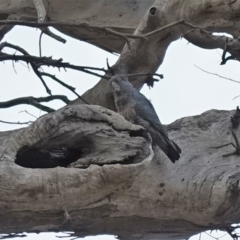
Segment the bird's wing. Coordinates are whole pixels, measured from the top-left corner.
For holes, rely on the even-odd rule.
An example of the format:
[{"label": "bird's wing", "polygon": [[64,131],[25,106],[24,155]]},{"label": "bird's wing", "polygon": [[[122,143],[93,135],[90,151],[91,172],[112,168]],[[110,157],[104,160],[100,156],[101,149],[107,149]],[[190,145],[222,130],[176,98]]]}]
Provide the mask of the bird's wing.
[{"label": "bird's wing", "polygon": [[173,163],[178,160],[180,156],[179,153],[181,153],[181,149],[173,141],[168,138],[168,135],[166,131],[162,125],[158,117],[152,104],[151,103],[145,96],[138,92],[134,92],[134,100],[136,101],[135,110],[139,121],[140,119],[141,123],[142,126],[145,121],[145,125],[152,137],[154,142],[161,148]]},{"label": "bird's wing", "polygon": [[136,92],[134,92],[134,99],[136,102],[135,108],[136,114],[142,118],[149,123],[152,127],[153,128],[160,132],[162,135],[167,137],[168,136],[166,131],[162,125],[157,115],[153,106],[149,100],[142,94],[136,90]]}]

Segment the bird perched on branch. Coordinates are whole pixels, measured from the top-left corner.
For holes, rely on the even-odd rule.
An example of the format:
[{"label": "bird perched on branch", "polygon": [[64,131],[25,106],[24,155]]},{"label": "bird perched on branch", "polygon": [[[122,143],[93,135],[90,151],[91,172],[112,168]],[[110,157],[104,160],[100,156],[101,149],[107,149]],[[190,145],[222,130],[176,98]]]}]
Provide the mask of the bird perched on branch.
[{"label": "bird perched on branch", "polygon": [[125,76],[115,76],[110,79],[110,85],[113,91],[114,98],[115,104],[119,113],[127,120],[135,124],[143,126],[150,134],[152,138],[153,145],[158,145],[173,163],[178,160],[180,156],[181,150],[176,143],[169,139],[166,131],[162,125],[157,115],[153,106],[149,100],[145,96],[135,89]]}]

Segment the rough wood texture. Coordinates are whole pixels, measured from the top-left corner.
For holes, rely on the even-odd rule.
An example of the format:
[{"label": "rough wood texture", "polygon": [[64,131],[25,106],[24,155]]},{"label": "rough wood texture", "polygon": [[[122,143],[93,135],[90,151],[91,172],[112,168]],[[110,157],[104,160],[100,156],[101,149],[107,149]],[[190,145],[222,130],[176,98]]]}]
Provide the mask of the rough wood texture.
[{"label": "rough wood texture", "polygon": [[[50,115],[46,115],[29,128],[0,134],[0,232],[42,231],[51,230],[74,230],[80,237],[91,234],[110,233],[118,235],[123,239],[182,239],[207,229],[223,228],[234,222],[239,222],[240,192],[239,188],[240,170],[239,157],[232,155],[227,158],[222,155],[234,152],[233,146],[218,147],[233,141],[230,131],[230,117],[232,112],[212,110],[199,116],[183,118],[168,126],[170,136],[181,148],[183,152],[179,162],[172,164],[162,152],[157,148],[152,151],[149,142],[141,134],[141,129],[125,121],[115,113],[96,106],[78,106],[82,101],[76,100],[68,107]],[[202,1],[180,0],[140,0],[136,1],[126,0],[121,1],[103,0],[44,0],[47,13],[47,21],[72,21],[105,27],[110,27],[121,32],[129,32],[137,34],[150,32],[171,23],[184,18],[189,22],[211,31],[222,31],[232,34],[235,38],[228,43],[229,52],[239,59],[239,42],[236,38],[239,34],[239,19],[240,1],[210,0]],[[204,48],[226,48],[226,37],[214,37],[208,33],[197,30],[191,31],[185,26],[179,25],[158,33],[146,39],[131,39],[127,46],[124,39],[99,30],[58,26],[59,30],[78,39],[84,40],[109,51],[121,52],[121,56],[113,69],[116,74],[155,72],[164,60],[165,53],[170,44],[184,35],[192,43]],[[95,145],[87,144],[89,148],[80,159],[67,168],[41,169],[26,169],[14,164],[16,154],[21,147],[27,144],[46,149],[51,146],[80,148],[81,144],[85,144],[85,134],[92,139]],[[20,19],[37,20],[37,15],[32,0],[0,0],[0,19],[6,19],[14,13]],[[91,103],[115,110],[113,99],[106,80],[101,80],[97,85],[84,94],[84,98]],[[144,83],[149,81],[148,77],[130,78],[134,87],[140,90]],[[10,30],[3,26],[0,30],[0,36]],[[130,137],[133,132],[136,137]],[[132,147],[127,147],[126,142]]]},{"label": "rough wood texture", "polygon": [[35,149],[39,149],[66,148],[79,149],[81,153],[81,157],[78,164],[82,163],[81,167],[87,167],[91,164],[100,164],[98,165],[117,163],[125,163],[126,161],[135,162],[134,157],[139,162],[147,157],[149,153],[146,141],[143,138],[143,128],[140,126],[133,125],[126,121],[123,117],[119,117],[116,113],[99,106],[79,105],[81,106],[66,107],[53,114],[46,115],[27,128],[15,131],[9,133],[10,140],[6,140],[5,134],[1,146],[5,148],[4,157],[8,156],[13,161],[18,150],[25,146],[29,146]]},{"label": "rough wood texture", "polygon": [[[85,236],[91,234],[109,233],[120,236],[124,239],[173,239],[184,238],[205,229],[222,228],[239,221],[240,206],[239,195],[240,164],[237,156],[222,157],[222,155],[235,151],[231,145],[221,148],[217,147],[233,141],[230,131],[230,117],[233,112],[212,110],[197,116],[180,119],[168,126],[171,138],[179,144],[183,151],[181,159],[173,165],[159,149],[155,149],[155,158],[147,141],[142,137],[129,137],[129,131],[139,131],[140,127],[131,124],[115,113],[101,107],[84,105],[79,107],[68,107],[51,114],[42,117],[30,127],[16,131],[5,132],[0,134],[0,154],[1,158],[0,179],[0,231],[5,233],[26,231],[69,230],[76,231],[79,236]],[[68,147],[74,145],[80,148],[82,143],[86,141],[86,136],[90,137],[95,144],[84,157],[83,162],[87,158],[92,160],[86,169],[79,169],[74,166],[69,168],[37,169],[22,168],[14,163],[17,150],[23,145],[36,145],[40,148],[50,148],[49,144]],[[134,156],[137,151],[143,153],[138,155],[138,164],[130,161],[126,164],[124,160],[126,156]],[[130,143],[131,149],[125,148]]]}]

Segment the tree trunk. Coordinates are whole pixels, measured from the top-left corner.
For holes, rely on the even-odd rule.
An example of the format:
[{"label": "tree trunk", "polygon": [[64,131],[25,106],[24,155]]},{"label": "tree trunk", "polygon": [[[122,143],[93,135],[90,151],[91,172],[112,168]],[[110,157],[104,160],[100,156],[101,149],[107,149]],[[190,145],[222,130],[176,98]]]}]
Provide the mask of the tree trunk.
[{"label": "tree trunk", "polygon": [[[26,129],[0,133],[0,208],[0,232],[5,233],[28,231],[61,231],[66,230],[75,231],[78,236],[106,233],[117,235],[124,239],[173,239],[186,238],[205,229],[222,229],[239,220],[240,193],[239,186],[240,173],[238,155],[224,156],[235,151],[232,145],[225,145],[233,141],[230,118],[233,112],[211,110],[199,116],[183,118],[167,126],[170,136],[182,149],[181,159],[173,165],[159,148],[152,149],[150,141],[141,127],[131,124],[112,111],[116,109],[106,80],[101,80],[97,85],[84,94],[84,98],[93,105],[81,105],[81,100],[75,100],[72,105],[42,117]],[[240,1],[222,1],[158,0],[120,1],[103,0],[98,2],[91,0],[49,0],[44,2],[47,12],[48,21],[76,22],[89,24],[88,28],[60,26],[56,28],[73,37],[87,41],[94,38],[93,44],[109,51],[122,52],[118,62],[112,67],[115,74],[140,73],[154,73],[163,61],[168,46],[183,35],[194,44],[204,48],[225,48],[238,59],[240,42],[233,38],[227,46],[226,37],[216,37],[204,30],[223,31],[238,37],[239,31],[239,19]],[[0,0],[0,20],[13,15],[21,19],[36,20],[36,12],[31,0]],[[150,32],[182,19],[196,25],[206,30],[192,29],[182,24],[170,27],[145,39],[129,39],[129,43],[124,46],[126,39],[106,32],[104,27],[110,27],[120,32],[128,32],[137,35]],[[66,151],[71,152],[71,163],[67,168],[33,169],[25,167],[33,162],[46,160],[46,154],[59,157],[59,152],[65,156]],[[138,90],[150,80],[148,76],[129,79]],[[0,28],[0,37],[11,29]],[[90,26],[102,26],[102,30],[97,30]],[[104,34],[105,39],[95,39]],[[98,12],[101,5],[101,16]]]}]

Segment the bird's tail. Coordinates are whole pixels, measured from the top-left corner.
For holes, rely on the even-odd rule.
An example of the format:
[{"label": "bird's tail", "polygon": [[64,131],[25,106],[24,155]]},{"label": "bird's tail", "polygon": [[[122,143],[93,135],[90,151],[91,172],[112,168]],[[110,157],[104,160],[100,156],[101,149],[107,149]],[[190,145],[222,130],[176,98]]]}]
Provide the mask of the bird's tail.
[{"label": "bird's tail", "polygon": [[175,163],[180,157],[181,150],[177,144],[173,141],[169,139],[167,133],[161,128],[157,128],[160,129],[161,129],[161,131],[157,131],[153,128],[149,128],[149,131],[151,135],[153,140],[153,144],[155,144],[159,146],[161,150],[165,153],[172,162]]},{"label": "bird's tail", "polygon": [[173,163],[175,163],[175,161],[177,161],[180,157],[181,150],[177,144],[173,141],[169,139],[167,139],[168,146],[167,147],[167,151],[165,152],[166,154]]}]

